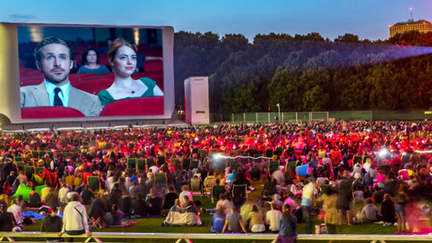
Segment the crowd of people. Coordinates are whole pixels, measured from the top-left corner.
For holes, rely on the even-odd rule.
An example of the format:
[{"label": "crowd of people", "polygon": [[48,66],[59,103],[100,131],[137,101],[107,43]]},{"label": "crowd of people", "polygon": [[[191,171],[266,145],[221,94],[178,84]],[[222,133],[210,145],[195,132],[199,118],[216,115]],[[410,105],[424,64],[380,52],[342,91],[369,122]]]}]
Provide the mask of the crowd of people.
[{"label": "crowd of people", "polygon": [[[336,234],[336,225],[342,224],[365,223],[394,224],[398,226],[397,234],[417,231],[415,222],[421,217],[422,211],[417,209],[417,203],[432,198],[429,148],[432,144],[430,139],[431,123],[427,121],[414,123],[398,122],[348,122],[340,121],[332,123],[320,122],[289,124],[223,125],[211,127],[177,127],[112,130],[26,132],[10,134],[3,133],[0,140],[2,162],[0,194],[12,197],[18,191],[21,184],[32,189],[27,202],[20,196],[14,198],[12,206],[7,207],[8,201],[2,199],[0,210],[1,231],[10,231],[16,226],[22,225],[20,213],[24,207],[50,207],[49,214],[44,220],[42,231],[75,234],[90,234],[86,215],[100,227],[123,224],[121,218],[166,217],[166,225],[200,225],[200,212],[213,214],[212,232],[268,232],[279,233],[278,242],[295,242],[297,222],[305,222],[305,233],[314,233],[313,214],[326,223],[328,233]],[[217,200],[215,209],[197,208],[201,202],[193,199],[193,193],[196,189],[212,193],[215,186],[222,186],[226,191],[214,196]],[[36,173],[30,176],[26,171],[26,167],[43,167],[41,173],[49,176],[40,195],[37,191]],[[260,198],[249,198],[246,191],[254,190],[250,182],[254,180],[268,181],[263,186]],[[64,204],[62,227],[58,227],[57,210]],[[142,166],[132,160],[147,160],[147,165]],[[355,204],[365,204],[361,210],[354,212]],[[90,177],[97,178],[96,189],[90,181]],[[233,190],[242,184],[246,190]],[[90,205],[88,214],[83,205]]]}]

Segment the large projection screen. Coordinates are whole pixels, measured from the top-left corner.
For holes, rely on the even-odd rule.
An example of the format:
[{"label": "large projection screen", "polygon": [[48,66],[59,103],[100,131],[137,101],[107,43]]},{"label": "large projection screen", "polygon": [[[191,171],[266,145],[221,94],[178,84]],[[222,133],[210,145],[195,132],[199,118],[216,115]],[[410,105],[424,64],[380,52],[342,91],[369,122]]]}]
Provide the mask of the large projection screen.
[{"label": "large projection screen", "polygon": [[[138,119],[170,119],[174,110],[173,40],[175,31],[169,26],[133,26],[67,25],[43,24],[0,23],[0,112],[9,118],[13,124],[20,123],[87,121],[100,121]],[[65,59],[49,49],[40,52],[38,65],[34,51],[37,44],[49,36],[53,36],[66,41],[71,47],[71,66],[65,71],[64,64],[59,70],[47,69],[43,66],[50,65],[48,61]],[[130,86],[121,86],[117,74],[124,74],[119,66],[132,70],[127,60],[123,67],[114,59],[110,59],[107,54],[110,42],[117,38],[123,38],[138,51],[138,56],[133,52],[126,52],[122,54],[122,49],[114,53],[120,53],[114,58],[126,58],[135,59],[136,65],[129,76],[136,81]],[[62,74],[69,72],[68,90],[62,86],[58,96],[65,104],[58,105],[58,98],[53,90],[55,82],[49,78],[53,75]],[[86,61],[92,62],[91,54],[98,53],[98,63],[101,73],[92,73],[94,69],[88,70]],[[69,98],[62,96],[63,92],[69,94]],[[53,57],[48,57],[53,52]]]}]

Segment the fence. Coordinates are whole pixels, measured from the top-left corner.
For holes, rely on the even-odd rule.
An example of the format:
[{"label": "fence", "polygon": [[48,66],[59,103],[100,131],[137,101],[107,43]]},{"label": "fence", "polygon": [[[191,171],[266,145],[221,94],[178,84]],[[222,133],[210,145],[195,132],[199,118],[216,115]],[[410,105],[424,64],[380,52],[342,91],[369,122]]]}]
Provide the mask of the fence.
[{"label": "fence", "polygon": [[244,123],[275,123],[277,118],[278,118],[280,122],[307,122],[319,120],[328,121],[330,117],[336,120],[355,121],[361,120],[372,121],[384,121],[401,120],[405,121],[416,120],[432,119],[432,113],[428,114],[428,112],[423,110],[413,111],[380,111],[367,110],[363,111],[346,111],[312,112],[268,112],[246,113],[234,113],[230,114],[216,113],[211,113],[210,118],[211,122],[221,122]]},{"label": "fence", "polygon": [[[100,239],[118,239],[122,242],[126,239],[160,239],[169,240],[171,239],[177,243],[184,241],[192,243],[192,240],[202,240],[206,239],[211,240],[220,240],[221,242],[234,239],[237,240],[264,240],[276,242],[277,234],[191,234],[169,233],[120,233],[96,232],[89,238],[85,235],[72,236],[64,235],[61,237],[68,238],[84,238],[86,243],[92,240],[99,242],[104,242]],[[401,241],[405,242],[412,241],[428,241],[432,240],[432,236],[426,235],[346,235],[328,235],[300,234],[298,236],[298,240],[312,241],[323,240],[362,241],[371,241],[371,243],[380,242],[385,243],[385,241]],[[20,242],[14,240],[20,238],[38,238],[57,237],[56,233],[24,232],[11,233],[7,232],[0,232],[0,241],[6,239],[12,242]]]}]

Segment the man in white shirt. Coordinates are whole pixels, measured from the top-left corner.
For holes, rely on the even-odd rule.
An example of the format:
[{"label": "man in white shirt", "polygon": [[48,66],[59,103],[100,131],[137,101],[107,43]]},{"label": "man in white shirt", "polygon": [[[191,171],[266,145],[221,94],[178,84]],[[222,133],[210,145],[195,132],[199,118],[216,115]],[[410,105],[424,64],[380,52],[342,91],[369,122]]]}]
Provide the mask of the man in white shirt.
[{"label": "man in white shirt", "polygon": [[185,200],[184,199],[185,195],[186,196],[189,198],[189,201],[193,201],[193,197],[191,193],[190,191],[189,193],[189,187],[188,185],[184,185],[183,187],[182,185],[182,191],[179,196],[180,202],[180,206],[184,208],[186,204]]},{"label": "man in white shirt", "polygon": [[266,224],[269,225],[269,230],[273,232],[274,233],[278,233],[279,231],[279,217],[283,216],[282,215],[282,213],[278,210],[277,209],[277,205],[274,201],[271,205],[271,210],[267,212],[266,217]]},{"label": "man in white shirt", "polygon": [[9,208],[8,206],[7,212],[9,212],[13,214],[16,222],[18,225],[23,223],[23,220],[21,218],[21,209],[19,205],[18,207],[18,203],[17,200],[19,199],[15,199],[12,201],[13,203]]},{"label": "man in white shirt", "polygon": [[65,233],[69,235],[76,235],[87,234],[87,237],[91,237],[92,233],[89,231],[88,222],[87,218],[88,218],[86,210],[84,206],[80,202],[80,196],[76,194],[72,194],[71,201],[67,205],[64,210],[63,217],[63,227],[61,232],[58,232],[58,236],[61,237],[61,235]]},{"label": "man in white shirt", "polygon": [[61,189],[59,191],[58,198],[59,196],[60,203],[67,203],[68,201],[67,194],[69,190],[70,189],[68,189],[66,184],[63,184]]}]

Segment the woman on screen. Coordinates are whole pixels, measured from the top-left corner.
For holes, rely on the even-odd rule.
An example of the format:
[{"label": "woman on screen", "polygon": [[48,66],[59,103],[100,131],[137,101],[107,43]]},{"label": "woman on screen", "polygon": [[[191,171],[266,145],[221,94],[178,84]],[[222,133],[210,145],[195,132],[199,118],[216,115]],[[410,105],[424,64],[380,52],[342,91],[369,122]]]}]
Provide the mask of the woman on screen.
[{"label": "woman on screen", "polygon": [[113,84],[107,89],[103,90],[98,93],[98,96],[101,102],[102,106],[104,106],[114,101],[129,98],[163,96],[162,90],[157,86],[156,81],[146,77],[141,78],[138,80],[134,80],[131,76],[135,70],[137,63],[137,52],[135,46],[123,38],[116,38],[113,42],[108,53],[108,58],[115,74],[115,79]]},{"label": "woman on screen", "polygon": [[92,48],[88,48],[83,52],[82,57],[81,65],[77,72],[79,74],[88,74],[103,75],[110,72],[108,68],[106,66],[98,64],[99,60],[99,56],[98,52],[94,49]]}]

